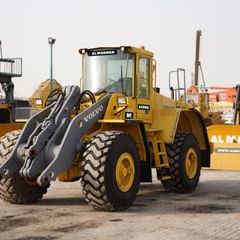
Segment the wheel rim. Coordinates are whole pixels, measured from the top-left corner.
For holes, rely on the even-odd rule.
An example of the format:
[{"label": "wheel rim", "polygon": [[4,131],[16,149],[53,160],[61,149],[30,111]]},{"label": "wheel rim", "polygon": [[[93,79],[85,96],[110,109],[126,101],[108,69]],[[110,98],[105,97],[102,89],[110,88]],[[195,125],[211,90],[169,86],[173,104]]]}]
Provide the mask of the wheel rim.
[{"label": "wheel rim", "polygon": [[125,192],[127,192],[131,187],[133,183],[135,174],[135,169],[134,162],[132,156],[128,153],[125,153],[121,154],[117,162],[116,169],[116,179],[117,185],[120,191]]},{"label": "wheel rim", "polygon": [[187,176],[191,179],[193,179],[195,176],[197,171],[198,163],[198,157],[196,152],[194,148],[190,148],[187,152],[185,162],[185,167]]}]

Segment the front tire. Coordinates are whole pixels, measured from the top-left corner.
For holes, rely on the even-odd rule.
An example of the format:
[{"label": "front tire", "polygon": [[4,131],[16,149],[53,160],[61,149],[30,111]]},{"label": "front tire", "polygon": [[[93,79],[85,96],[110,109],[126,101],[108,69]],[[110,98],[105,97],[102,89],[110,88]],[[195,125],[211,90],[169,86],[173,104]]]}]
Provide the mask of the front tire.
[{"label": "front tire", "polygon": [[[37,185],[36,181],[28,180],[25,179],[17,172],[10,177],[1,179],[0,182],[0,198],[7,202],[18,204],[28,204],[33,203],[37,201],[42,198],[47,191],[47,186],[41,187]],[[20,135],[21,131],[13,131],[8,133],[0,138],[0,165],[6,160],[12,151]]]},{"label": "front tire", "polygon": [[175,138],[174,144],[166,144],[166,148],[169,160],[170,170],[171,179],[161,180],[164,189],[172,192],[179,193],[189,193],[193,192],[196,188],[198,184],[200,175],[201,165],[200,149],[197,141],[195,137],[192,133],[186,132],[177,132]]},{"label": "front tire", "polygon": [[107,131],[99,134],[92,138],[92,140],[87,144],[86,149],[83,155],[84,159],[81,164],[81,175],[82,179],[81,182],[83,189],[83,194],[87,202],[93,207],[100,210],[113,211],[124,210],[130,207],[135,199],[139,188],[140,180],[140,165],[137,148],[135,142],[127,133],[116,131]]}]

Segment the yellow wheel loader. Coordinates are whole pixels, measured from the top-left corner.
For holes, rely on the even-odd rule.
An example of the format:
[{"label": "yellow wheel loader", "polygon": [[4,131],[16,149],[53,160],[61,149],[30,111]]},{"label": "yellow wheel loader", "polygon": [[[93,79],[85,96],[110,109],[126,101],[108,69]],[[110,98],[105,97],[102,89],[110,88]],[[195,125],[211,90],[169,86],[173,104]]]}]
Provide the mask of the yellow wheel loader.
[{"label": "yellow wheel loader", "polygon": [[0,84],[2,88],[3,95],[0,98],[0,137],[10,131],[22,129],[25,123],[31,116],[35,114],[40,110],[42,110],[45,106],[46,100],[49,104],[49,101],[54,99],[54,96],[61,90],[61,86],[55,79],[53,82],[53,91],[50,96],[50,80],[47,80],[41,83],[31,97],[30,100],[14,99],[14,84],[12,80],[14,78],[22,76],[22,58],[3,58],[2,53],[1,40],[0,42]]},{"label": "yellow wheel loader", "polygon": [[7,132],[23,128],[23,123],[21,122],[16,122],[16,114],[17,114],[15,110],[17,107],[24,107],[28,106],[28,101],[20,100],[15,100],[13,95],[14,87],[12,80],[13,77],[21,77],[22,75],[22,59],[20,58],[0,58],[0,85],[2,89],[4,94],[2,96],[0,100],[0,136],[2,136]]},{"label": "yellow wheel loader", "polygon": [[3,94],[0,99],[0,136],[2,136],[9,131],[21,129],[23,127],[23,123],[19,123],[15,122],[16,116],[15,108],[20,107],[24,107],[28,106],[28,102],[27,101],[19,100],[14,100],[14,94],[13,96],[14,89],[14,85],[12,81],[13,76],[14,77],[21,77],[22,75],[22,58],[3,58],[2,56],[1,41],[0,42],[0,82]]},{"label": "yellow wheel loader", "polygon": [[41,82],[38,87],[29,98],[30,105],[35,108],[41,110],[45,108],[47,104],[48,106],[52,100],[53,101],[59,94],[57,93],[61,92],[62,87],[60,83],[54,79],[52,81],[52,87],[53,91],[51,93],[51,80],[49,79],[46,80]]},{"label": "yellow wheel loader", "polygon": [[195,110],[180,99],[174,100],[159,94],[160,90],[156,85],[156,62],[153,57],[153,53],[141,48],[126,46],[119,47],[106,47],[78,50],[82,56],[82,74],[81,87],[75,86],[64,87],[55,101],[28,121],[21,133],[16,131],[8,133],[0,139],[0,195],[3,200],[14,203],[32,203],[40,199],[47,190],[51,181],[75,181],[80,179],[84,197],[91,206],[97,209],[111,211],[128,209],[136,198],[140,182],[152,182],[152,169],[156,169],[157,176],[166,190],[178,193],[189,193],[195,190],[199,181],[201,166],[209,167],[210,159],[210,147],[206,130],[202,117],[199,112]]}]

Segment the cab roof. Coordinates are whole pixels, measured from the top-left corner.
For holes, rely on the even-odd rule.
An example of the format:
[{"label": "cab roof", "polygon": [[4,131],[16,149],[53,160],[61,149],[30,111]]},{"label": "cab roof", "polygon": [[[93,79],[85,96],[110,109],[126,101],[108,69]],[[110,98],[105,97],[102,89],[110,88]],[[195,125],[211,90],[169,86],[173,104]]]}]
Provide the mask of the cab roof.
[{"label": "cab roof", "polygon": [[83,48],[79,49],[79,53],[81,54],[85,54],[83,53],[90,51],[105,50],[109,50],[113,49],[111,50],[122,49],[128,49],[126,50],[130,53],[136,53],[146,55],[150,57],[153,57],[154,56],[153,52],[148,51],[143,47],[139,47],[139,48],[131,46],[120,46],[118,47],[105,47],[89,48]]}]

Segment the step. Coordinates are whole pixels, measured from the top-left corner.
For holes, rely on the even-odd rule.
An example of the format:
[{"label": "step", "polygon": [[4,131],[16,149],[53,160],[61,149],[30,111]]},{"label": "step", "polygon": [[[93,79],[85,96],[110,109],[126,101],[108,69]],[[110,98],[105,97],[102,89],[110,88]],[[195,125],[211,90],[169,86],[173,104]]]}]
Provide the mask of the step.
[{"label": "step", "polygon": [[172,178],[171,176],[163,176],[162,175],[161,180],[168,180]]},{"label": "step", "polygon": [[157,154],[161,155],[165,155],[167,153],[165,152],[160,152]]},{"label": "step", "polygon": [[164,167],[169,168],[169,164],[162,164],[161,163],[160,168]]}]

